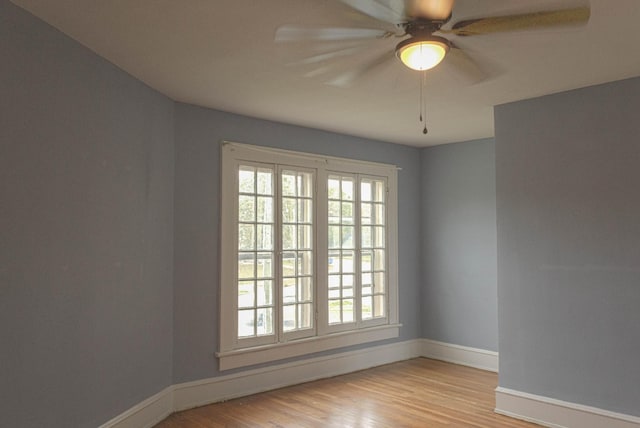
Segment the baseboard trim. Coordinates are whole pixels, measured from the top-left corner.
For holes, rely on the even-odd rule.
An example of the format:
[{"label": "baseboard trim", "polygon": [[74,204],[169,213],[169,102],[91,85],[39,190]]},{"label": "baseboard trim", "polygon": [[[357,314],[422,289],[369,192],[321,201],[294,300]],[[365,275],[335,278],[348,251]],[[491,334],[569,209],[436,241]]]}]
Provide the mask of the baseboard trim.
[{"label": "baseboard trim", "polygon": [[164,389],[158,393],[148,398],[100,426],[98,428],[150,428],[157,424],[168,416],[173,412],[173,385]]},{"label": "baseboard trim", "polygon": [[172,385],[107,422],[98,428],[149,428],[174,412],[288,386],[349,373],[382,365],[419,357],[425,357],[497,372],[497,353],[489,351],[425,339],[416,339],[407,341],[370,347],[359,350],[339,353],[244,371],[239,373]]},{"label": "baseboard trim", "polygon": [[415,358],[420,356],[420,344],[417,340],[372,347],[365,349],[303,360],[258,369],[250,370],[239,373],[174,385],[173,396],[173,403],[174,411],[178,411],[248,395],[311,381],[340,375],[386,364]]},{"label": "baseboard trim", "polygon": [[[240,373],[173,385],[166,388],[105,423],[98,428],[150,428],[174,412],[265,391],[306,382],[340,375],[377,366],[419,357],[431,358],[490,371],[498,372],[498,353],[491,351],[440,342],[427,339],[418,339],[408,341],[376,346],[354,351],[340,353],[245,371]],[[496,413],[554,428],[599,428],[605,426],[609,428],[640,428],[640,417],[628,415],[498,387],[496,391]]]},{"label": "baseboard trim", "polygon": [[617,413],[598,408],[573,403],[527,393],[506,388],[498,387],[496,391],[496,405],[495,412],[500,414],[554,428],[599,428],[603,427],[612,428],[640,428],[640,417]]},{"label": "baseboard trim", "polygon": [[428,339],[421,339],[422,345],[421,355],[425,357],[444,361],[498,373],[498,352],[458,345],[446,343]]},{"label": "baseboard trim", "polygon": [[174,412],[248,395],[319,379],[331,377],[422,356],[422,344],[420,339],[377,346],[354,351],[340,353],[261,368],[230,375],[172,385],[134,406],[100,426],[99,428],[150,428]]}]

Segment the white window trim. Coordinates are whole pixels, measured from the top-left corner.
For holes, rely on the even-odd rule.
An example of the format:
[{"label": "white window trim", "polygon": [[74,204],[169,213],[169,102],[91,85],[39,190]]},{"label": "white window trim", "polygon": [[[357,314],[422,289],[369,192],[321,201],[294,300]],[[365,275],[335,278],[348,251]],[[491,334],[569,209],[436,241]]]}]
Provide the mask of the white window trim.
[{"label": "white window trim", "polygon": [[[220,310],[219,314],[220,338],[220,350],[217,354],[220,371],[348,346],[399,337],[398,288],[397,196],[397,167],[393,165],[311,154],[224,141],[222,145],[220,240]],[[246,348],[238,348],[235,307],[227,302],[233,302],[237,299],[234,288],[223,285],[234,283],[234,268],[227,268],[236,265],[236,254],[227,247],[235,239],[235,204],[228,201],[234,201],[237,184],[236,166],[239,161],[255,162],[258,154],[260,163],[291,164],[316,169],[320,178],[327,171],[343,171],[347,173],[386,177],[389,190],[387,204],[387,235],[388,269],[388,313],[383,325],[376,325],[346,331],[332,332],[320,322],[321,316],[316,320],[316,336]],[[326,257],[317,257],[316,272],[326,272]],[[326,236],[326,227],[320,221],[316,227],[316,236]],[[319,195],[326,184],[317,178]],[[316,310],[321,311],[323,305],[315,301]],[[325,198],[318,197],[317,202],[326,204]],[[323,275],[315,275],[319,282]]]}]

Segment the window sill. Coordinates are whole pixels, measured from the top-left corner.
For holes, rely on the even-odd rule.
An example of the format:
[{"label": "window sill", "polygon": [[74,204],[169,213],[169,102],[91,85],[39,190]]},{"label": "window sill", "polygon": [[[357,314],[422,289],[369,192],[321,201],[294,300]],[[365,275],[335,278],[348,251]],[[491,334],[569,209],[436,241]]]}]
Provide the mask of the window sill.
[{"label": "window sill", "polygon": [[227,370],[272,361],[319,352],[348,346],[383,340],[398,337],[401,324],[392,324],[351,331],[330,334],[323,336],[301,339],[284,343],[221,352],[215,353],[219,360],[219,370]]}]

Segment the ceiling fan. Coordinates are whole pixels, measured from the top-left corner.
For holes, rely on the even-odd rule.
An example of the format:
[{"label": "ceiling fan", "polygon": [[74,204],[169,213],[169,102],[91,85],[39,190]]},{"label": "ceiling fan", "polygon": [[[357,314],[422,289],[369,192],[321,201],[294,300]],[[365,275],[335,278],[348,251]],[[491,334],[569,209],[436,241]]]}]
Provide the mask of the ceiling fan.
[{"label": "ceiling fan", "polygon": [[[445,57],[453,59],[449,62],[475,83],[488,78],[487,73],[463,50],[461,38],[514,31],[550,28],[586,24],[590,17],[590,8],[587,2],[578,7],[462,20],[448,26],[454,14],[454,0],[339,0],[349,7],[374,19],[379,28],[314,28],[292,25],[285,25],[278,28],[274,40],[279,43],[292,42],[309,42],[331,44],[350,42],[348,46],[314,55],[297,63],[304,64],[322,63],[335,59],[357,54],[365,48],[364,42],[377,39],[402,38],[394,48],[395,56],[405,65],[413,70],[424,71],[437,66]],[[326,82],[336,86],[348,86],[357,78],[393,58],[392,52],[386,51],[377,57]],[[323,73],[326,66],[307,74],[311,75]]]}]

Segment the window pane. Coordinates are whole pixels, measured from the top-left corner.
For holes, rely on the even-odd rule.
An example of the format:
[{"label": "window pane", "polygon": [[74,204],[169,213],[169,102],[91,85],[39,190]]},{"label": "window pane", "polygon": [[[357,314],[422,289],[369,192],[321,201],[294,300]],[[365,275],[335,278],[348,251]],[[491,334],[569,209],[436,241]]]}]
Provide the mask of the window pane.
[{"label": "window pane", "polygon": [[257,335],[269,335],[273,334],[273,308],[261,308],[257,310]]},{"label": "window pane", "polygon": [[379,250],[374,250],[374,270],[376,271],[385,270],[385,254],[384,250],[378,249]]},{"label": "window pane", "polygon": [[352,226],[343,226],[342,229],[342,248],[350,248],[348,249],[354,248],[354,241],[353,237],[354,233],[354,227]]},{"label": "window pane", "polygon": [[361,270],[364,272],[371,271],[372,269],[372,251],[370,250],[363,250],[361,253]]},{"label": "window pane", "polygon": [[298,202],[298,222],[310,224],[313,220],[312,201],[305,199],[299,199]]},{"label": "window pane", "polygon": [[328,204],[328,215],[329,219],[328,220],[330,224],[340,224],[341,206],[340,202],[336,201],[329,201]]},{"label": "window pane", "polygon": [[385,303],[384,295],[378,295],[374,296],[374,311],[373,316],[377,318],[386,316],[385,315]]},{"label": "window pane", "polygon": [[297,240],[296,225],[283,225],[282,228],[282,247],[284,250],[297,249]]},{"label": "window pane", "polygon": [[283,301],[286,305],[286,303],[296,303],[296,278],[284,278],[283,281]]},{"label": "window pane", "polygon": [[239,167],[239,192],[244,193],[255,193],[255,168],[244,166]]},{"label": "window pane", "polygon": [[288,252],[283,254],[282,259],[282,275],[291,277],[296,275],[296,253],[292,252]]},{"label": "window pane", "polygon": [[301,302],[311,302],[313,298],[312,281],[312,277],[303,277],[298,279],[298,300]]},{"label": "window pane", "polygon": [[298,249],[312,249],[312,225],[304,225],[298,227]]},{"label": "window pane", "polygon": [[343,287],[351,287],[355,284],[353,282],[354,276],[352,275],[343,275],[342,278],[342,283]]},{"label": "window pane", "polygon": [[238,279],[250,279],[255,278],[255,253],[240,253],[238,260]]},{"label": "window pane", "polygon": [[374,223],[377,225],[384,225],[385,223],[384,209],[384,205],[380,204],[376,204],[374,207],[374,213],[375,219]]},{"label": "window pane", "polygon": [[372,223],[372,205],[367,203],[362,203],[361,206],[361,220],[362,224],[366,224],[367,225]]},{"label": "window pane", "polygon": [[342,222],[344,224],[352,224],[354,223],[353,212],[353,203],[351,202],[344,202],[341,204]]},{"label": "window pane", "polygon": [[373,200],[376,202],[385,202],[385,183],[382,181],[374,181],[373,185],[374,189],[373,196]]},{"label": "window pane", "polygon": [[283,327],[285,332],[293,330],[296,328],[296,322],[295,305],[285,305],[283,308]]},{"label": "window pane", "polygon": [[254,329],[255,327],[255,313],[253,309],[249,310],[242,310],[238,311],[238,337],[248,337],[256,335]]},{"label": "window pane", "polygon": [[301,197],[306,197],[308,198],[313,196],[313,176],[311,173],[302,172],[298,173],[297,185],[298,183],[297,195]]},{"label": "window pane", "polygon": [[376,248],[384,248],[385,243],[384,234],[384,227],[374,227],[374,244]]},{"label": "window pane", "polygon": [[375,288],[374,289],[376,293],[384,293],[385,291],[385,273],[383,272],[376,272],[374,276],[374,284]]},{"label": "window pane", "polygon": [[342,253],[341,264],[341,271],[346,273],[350,273],[354,272],[354,263],[355,255],[354,251],[343,251]]},{"label": "window pane", "polygon": [[[371,273],[367,272],[363,272],[365,273],[362,273],[362,285],[363,287],[372,285],[372,277]],[[367,293],[370,294],[370,293],[371,292]]]},{"label": "window pane", "polygon": [[353,200],[354,194],[354,188],[352,179],[347,178],[343,178],[341,186],[341,199],[346,200]]},{"label": "window pane", "polygon": [[337,299],[341,297],[341,290],[339,289],[330,289],[328,294],[330,299]]},{"label": "window pane", "polygon": [[282,198],[282,219],[284,223],[293,223],[297,222],[297,208],[296,199],[292,198]]},{"label": "window pane", "polygon": [[312,253],[309,251],[300,251],[298,254],[298,266],[297,275],[312,275],[313,271],[312,260]]},{"label": "window pane", "polygon": [[337,252],[330,252],[328,262],[328,269],[329,273],[335,273],[340,272],[341,266],[340,257],[340,253],[339,251]]},{"label": "window pane", "polygon": [[353,288],[348,287],[341,290],[343,291],[342,294],[343,297],[353,297]]},{"label": "window pane", "polygon": [[257,250],[273,250],[273,237],[272,232],[274,227],[270,225],[257,225]]},{"label": "window pane", "polygon": [[273,175],[271,170],[265,169],[259,169],[257,175],[257,193],[264,195],[273,195],[272,186]]},{"label": "window pane", "polygon": [[328,229],[328,244],[329,248],[333,249],[334,248],[340,248],[341,239],[340,236],[340,226],[329,226]]},{"label": "window pane", "polygon": [[272,278],[272,263],[273,265],[272,257],[272,253],[258,253],[257,256],[258,259],[257,264],[257,276],[255,277],[262,278]]},{"label": "window pane", "polygon": [[353,300],[351,299],[344,299],[343,302],[343,322],[348,323],[348,322],[352,322],[354,321]]},{"label": "window pane", "polygon": [[273,197],[261,197],[263,196],[257,198],[257,221],[263,223],[273,223]]},{"label": "window pane", "polygon": [[329,324],[336,324],[342,322],[341,313],[341,300],[329,300],[328,306],[329,312]]},{"label": "window pane", "polygon": [[361,244],[362,248],[371,248],[372,246],[372,228],[368,226],[363,226],[361,229]]},{"label": "window pane", "polygon": [[311,304],[302,304],[298,306],[299,314],[298,312],[299,328],[302,329],[307,329],[312,327],[312,318],[313,312]]},{"label": "window pane", "polygon": [[255,225],[251,224],[239,224],[238,229],[239,229],[238,234],[238,249],[241,251],[247,251],[255,249]]},{"label": "window pane", "polygon": [[362,318],[365,319],[371,319],[372,317],[372,297],[370,296],[366,296],[362,298]]},{"label": "window pane", "polygon": [[255,304],[254,283],[253,281],[240,281],[238,285],[238,308],[253,308]]},{"label": "window pane", "polygon": [[289,175],[291,174],[283,171],[282,178],[282,195],[287,196],[296,196],[296,179],[294,175]]},{"label": "window pane", "polygon": [[328,180],[328,198],[331,199],[340,199],[341,192],[340,191],[340,182],[339,178],[331,176]]},{"label": "window pane", "polygon": [[328,284],[330,288],[340,287],[340,275],[334,275],[329,275],[329,279]]},{"label": "window pane", "polygon": [[257,283],[257,306],[269,306],[273,305],[273,281],[269,280],[258,280]]},{"label": "window pane", "polygon": [[371,183],[363,180],[361,183],[361,200],[364,201],[370,201],[372,197],[372,194]]},{"label": "window pane", "polygon": [[238,212],[238,216],[240,221],[246,221],[251,222],[255,221],[255,200],[254,196],[239,195],[239,199]]}]

